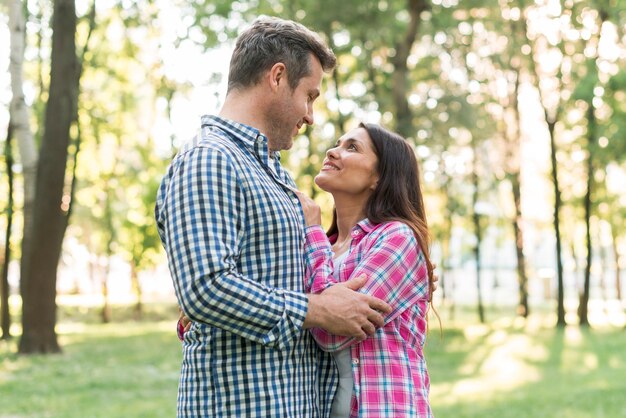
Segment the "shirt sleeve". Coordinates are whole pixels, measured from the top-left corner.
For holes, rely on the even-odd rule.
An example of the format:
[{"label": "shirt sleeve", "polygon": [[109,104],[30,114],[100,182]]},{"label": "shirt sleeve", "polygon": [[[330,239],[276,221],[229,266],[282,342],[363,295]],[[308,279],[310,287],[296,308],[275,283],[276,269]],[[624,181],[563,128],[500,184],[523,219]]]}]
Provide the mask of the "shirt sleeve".
[{"label": "shirt sleeve", "polygon": [[332,275],[334,269],[333,254],[330,243],[327,236],[320,225],[312,225],[305,228],[305,275],[304,288],[306,293],[319,293],[329,286],[338,282]]},{"label": "shirt sleeve", "polygon": [[162,186],[161,208],[157,208],[157,218],[168,257],[176,294],[181,307],[191,320],[219,328],[264,345],[281,348],[301,331],[306,314],[308,301],[304,293],[269,287],[238,272],[236,261],[240,253],[246,227],[245,200],[243,185],[228,155],[217,149],[197,147],[181,157],[170,169],[169,182]]},{"label": "shirt sleeve", "polygon": [[[405,310],[419,300],[428,298],[428,279],[427,266],[423,254],[411,229],[403,223],[395,222],[374,232],[373,242],[366,248],[359,262],[348,279],[364,274],[368,279],[366,283],[359,291],[383,300],[391,306],[393,310],[384,318],[385,326],[395,319]],[[310,227],[306,231],[305,251],[306,257],[306,268],[305,285],[310,287],[310,293],[318,293],[339,281],[333,275],[332,253],[330,243],[321,230]],[[338,351],[358,342],[353,338],[333,335],[320,328],[311,328],[311,332],[319,346],[325,351]]]}]

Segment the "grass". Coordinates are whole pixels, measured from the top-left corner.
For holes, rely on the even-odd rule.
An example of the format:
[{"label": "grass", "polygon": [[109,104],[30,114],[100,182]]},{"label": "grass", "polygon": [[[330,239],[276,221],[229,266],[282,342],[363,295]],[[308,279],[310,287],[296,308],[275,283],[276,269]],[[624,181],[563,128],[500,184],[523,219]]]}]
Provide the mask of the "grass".
[{"label": "grass", "polygon": [[[525,321],[504,316],[487,326],[444,320],[444,333],[441,338],[435,324],[428,341],[426,352],[431,380],[431,402],[437,418],[613,418],[626,417],[626,329],[610,325],[585,330],[572,325],[558,331],[542,314]],[[0,418],[49,417],[53,418],[138,417],[154,418],[175,416],[177,383],[180,363],[180,345],[174,333],[175,307],[166,307],[151,315],[149,322],[132,322],[119,313],[114,324],[98,324],[96,315],[63,308],[58,331],[63,354],[47,356],[16,356],[15,351],[16,341],[0,342]]]},{"label": "grass", "polygon": [[181,354],[180,344],[175,335],[174,327],[176,311],[171,309],[170,321],[140,322],[125,321],[109,324],[101,324],[90,322],[78,323],[74,314],[64,313],[65,320],[58,325],[59,342],[63,348],[63,354],[43,356],[39,355],[19,356],[15,354],[17,341],[0,341],[0,418],[34,417],[41,418],[101,418],[134,417],[157,418],[174,417],[176,413],[176,396]]},{"label": "grass", "polygon": [[431,332],[426,352],[431,381],[431,403],[436,417],[473,418],[626,418],[626,349],[626,328],[609,326],[587,329],[569,325],[564,329],[555,329],[551,321],[546,321],[545,315],[525,321],[511,318],[501,319],[488,326],[469,325],[445,330],[443,339]]}]

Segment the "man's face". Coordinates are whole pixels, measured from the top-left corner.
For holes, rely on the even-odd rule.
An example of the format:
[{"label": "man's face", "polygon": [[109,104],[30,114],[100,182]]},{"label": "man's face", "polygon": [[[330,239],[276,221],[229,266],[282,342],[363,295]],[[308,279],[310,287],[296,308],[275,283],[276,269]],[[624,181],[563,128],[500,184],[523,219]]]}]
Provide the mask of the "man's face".
[{"label": "man's face", "polygon": [[313,112],[313,104],[320,93],[323,70],[319,61],[312,53],[309,62],[311,69],[309,76],[301,78],[296,88],[292,90],[287,83],[281,88],[280,96],[268,111],[268,121],[269,129],[267,133],[270,150],[275,151],[290,149],[293,144],[293,139],[304,124],[312,125],[314,121]]}]

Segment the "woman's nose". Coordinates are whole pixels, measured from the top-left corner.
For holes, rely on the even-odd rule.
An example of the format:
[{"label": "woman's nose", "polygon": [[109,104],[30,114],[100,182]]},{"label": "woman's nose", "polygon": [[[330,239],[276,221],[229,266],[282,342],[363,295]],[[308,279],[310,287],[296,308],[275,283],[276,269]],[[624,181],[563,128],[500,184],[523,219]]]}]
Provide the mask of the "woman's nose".
[{"label": "woman's nose", "polygon": [[330,158],[334,159],[338,158],[338,147],[333,147],[329,149],[328,149],[326,153],[327,157]]}]

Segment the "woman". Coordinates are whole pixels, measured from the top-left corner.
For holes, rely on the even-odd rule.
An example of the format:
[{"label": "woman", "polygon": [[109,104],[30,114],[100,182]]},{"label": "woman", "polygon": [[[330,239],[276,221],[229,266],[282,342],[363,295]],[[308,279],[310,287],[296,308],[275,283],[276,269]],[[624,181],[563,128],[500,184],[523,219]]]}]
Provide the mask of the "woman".
[{"label": "woman", "polygon": [[318,293],[338,282],[365,274],[369,281],[359,290],[386,301],[394,309],[385,318],[385,325],[363,341],[332,335],[321,329],[310,330],[323,350],[333,352],[340,373],[340,384],[332,406],[332,417],[432,417],[429,401],[429,378],[422,349],[426,338],[428,305],[431,300],[433,275],[428,249],[429,239],[417,163],[413,149],[402,137],[377,125],[362,124],[338,139],[336,146],[328,151],[322,168],[315,181],[320,188],[332,194],[335,202],[332,225],[326,234],[321,230],[319,209],[309,198],[299,193],[307,224],[305,246],[307,274],[305,285],[307,292]]}]

